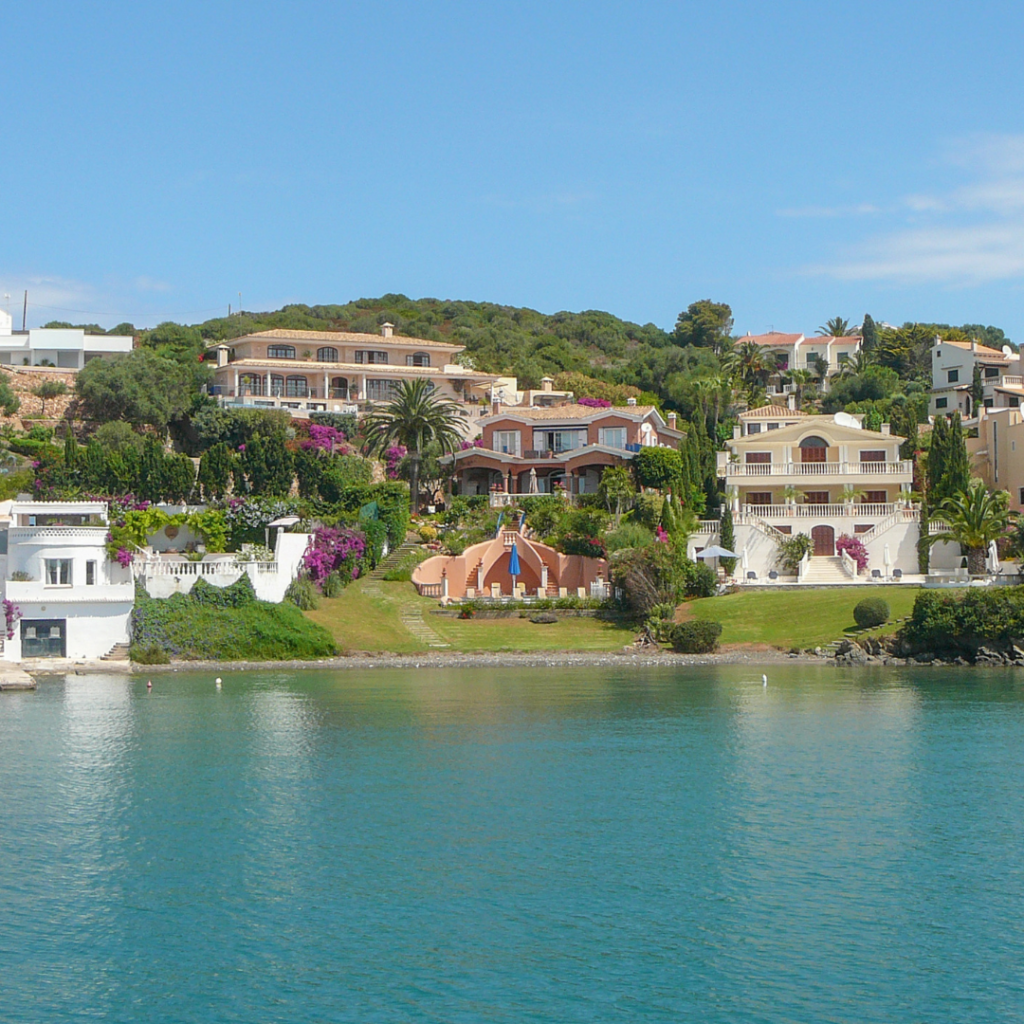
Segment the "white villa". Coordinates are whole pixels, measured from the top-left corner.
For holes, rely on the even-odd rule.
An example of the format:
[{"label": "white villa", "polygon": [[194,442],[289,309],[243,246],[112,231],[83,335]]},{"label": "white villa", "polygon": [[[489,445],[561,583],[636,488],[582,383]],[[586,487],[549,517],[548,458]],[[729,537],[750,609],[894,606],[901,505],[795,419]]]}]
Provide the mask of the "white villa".
[{"label": "white villa", "polygon": [[108,559],[106,544],[108,530],[107,507],[104,502],[14,502],[5,502],[7,519],[0,522],[0,559],[3,565],[4,597],[18,607],[22,617],[14,625],[14,635],[3,643],[3,659],[11,661],[34,658],[98,659],[129,640],[129,620],[134,601],[134,585],[131,571]]},{"label": "white villa", "polygon": [[0,309],[0,365],[36,366],[49,365],[68,370],[79,370],[93,358],[129,353],[135,341],[131,335],[90,335],[80,328],[35,328],[21,332],[12,331],[12,315]]},{"label": "white villa", "polygon": [[1020,408],[1024,392],[1024,378],[1022,374],[1021,357],[1007,346],[1000,351],[976,342],[945,341],[938,337],[931,351],[933,380],[930,402],[930,415],[949,415],[958,411],[964,419],[975,418],[979,411],[974,407],[971,394],[975,367],[979,367],[982,383],[982,406],[989,409]]},{"label": "white villa", "polygon": [[106,502],[54,502],[11,501],[0,503],[0,567],[3,573],[4,598],[17,607],[21,619],[13,623],[13,636],[6,640],[0,633],[0,651],[7,662],[39,658],[100,659],[130,641],[130,621],[138,579],[153,598],[166,598],[175,593],[187,593],[199,578],[221,588],[248,574],[259,599],[279,603],[297,573],[310,538],[308,534],[285,532],[296,520],[285,520],[273,524],[272,561],[241,560],[236,554],[208,555],[196,562],[180,553],[188,542],[200,541],[184,527],[165,526],[127,567],[109,559],[107,550],[108,512]]},{"label": "white villa", "polygon": [[[810,537],[814,547],[799,568],[795,582],[824,584],[860,582],[853,559],[836,548],[836,540],[844,535],[859,538],[870,554],[866,580],[895,579],[918,575],[919,508],[911,499],[913,463],[900,457],[899,448],[904,439],[891,434],[887,423],[877,432],[864,429],[859,418],[846,414],[810,415],[780,406],[768,406],[744,413],[726,452],[719,453],[718,476],[724,480],[734,520],[736,552],[743,558],[735,573],[745,583],[765,583],[782,577],[776,558],[781,540],[802,532]],[[958,545],[937,544],[933,551],[933,565],[958,565]],[[695,551],[713,542],[714,526],[706,523],[691,545]]]},{"label": "white villa", "polygon": [[[825,370],[825,379],[839,373],[843,365],[861,349],[861,338],[857,336],[834,337],[830,336],[817,336],[809,337],[801,333],[786,333],[773,331],[760,335],[748,334],[737,339],[737,345],[753,342],[774,356],[780,376],[795,370],[807,370],[815,373],[820,364]],[[769,394],[774,395],[790,393],[795,389],[792,384],[782,384],[779,379],[769,385]]]}]

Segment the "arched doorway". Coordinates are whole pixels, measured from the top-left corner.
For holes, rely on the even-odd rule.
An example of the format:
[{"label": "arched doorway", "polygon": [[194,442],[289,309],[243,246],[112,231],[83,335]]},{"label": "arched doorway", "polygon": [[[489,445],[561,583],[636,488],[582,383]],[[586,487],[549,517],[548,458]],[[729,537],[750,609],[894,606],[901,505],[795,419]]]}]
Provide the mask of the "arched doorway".
[{"label": "arched doorway", "polygon": [[336,376],[331,379],[331,398],[344,399],[348,399],[349,395],[348,390],[349,386],[347,377]]},{"label": "arched doorway", "polygon": [[824,525],[820,525],[813,528],[811,532],[811,537],[813,545],[812,555],[817,556],[835,556],[835,546],[834,542],[835,538],[834,529],[830,526]]}]

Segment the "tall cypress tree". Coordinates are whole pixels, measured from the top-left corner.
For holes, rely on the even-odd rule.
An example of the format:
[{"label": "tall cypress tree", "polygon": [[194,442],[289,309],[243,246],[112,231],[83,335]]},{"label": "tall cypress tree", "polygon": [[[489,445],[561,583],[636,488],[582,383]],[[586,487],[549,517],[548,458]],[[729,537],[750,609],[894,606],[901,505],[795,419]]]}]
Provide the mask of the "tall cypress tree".
[{"label": "tall cypress tree", "polygon": [[[721,546],[727,550],[735,551],[735,535],[733,519],[731,510],[727,504],[722,513],[719,533]],[[723,557],[719,560],[721,566],[727,574],[731,574],[736,564],[736,558]]]},{"label": "tall cypress tree", "polygon": [[863,351],[867,353],[872,352],[877,344],[877,327],[873,319],[869,314],[865,314],[861,329],[861,346]]},{"label": "tall cypress tree", "polygon": [[954,413],[951,418],[947,439],[946,457],[942,480],[940,485],[944,498],[966,491],[970,482],[970,468],[964,434],[959,413]]},{"label": "tall cypress tree", "polygon": [[949,429],[947,417],[941,416],[936,418],[931,434],[926,473],[927,501],[929,509],[934,510],[941,502],[945,496],[941,493],[942,481],[946,468],[947,446],[947,440]]}]

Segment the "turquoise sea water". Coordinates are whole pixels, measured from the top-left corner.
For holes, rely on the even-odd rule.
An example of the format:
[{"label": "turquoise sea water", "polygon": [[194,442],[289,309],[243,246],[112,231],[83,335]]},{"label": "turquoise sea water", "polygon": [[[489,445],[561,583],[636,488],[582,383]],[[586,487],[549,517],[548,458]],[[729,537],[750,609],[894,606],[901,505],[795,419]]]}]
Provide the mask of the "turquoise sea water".
[{"label": "turquoise sea water", "polygon": [[227,674],[219,694],[210,675],[143,677],[79,676],[43,683],[37,693],[0,695],[0,1020],[7,1022],[607,1021],[780,1022],[1021,1021],[1024,1015],[1024,675],[1006,671],[848,671],[802,666],[773,668],[765,691],[757,669],[731,666],[680,671],[542,670]]}]

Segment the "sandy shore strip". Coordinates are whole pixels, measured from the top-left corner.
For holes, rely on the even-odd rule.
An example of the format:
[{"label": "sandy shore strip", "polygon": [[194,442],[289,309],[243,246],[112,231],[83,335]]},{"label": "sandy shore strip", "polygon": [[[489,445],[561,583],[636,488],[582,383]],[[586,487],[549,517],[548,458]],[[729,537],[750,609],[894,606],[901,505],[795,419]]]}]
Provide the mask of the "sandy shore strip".
[{"label": "sandy shore strip", "polygon": [[357,653],[322,660],[252,661],[180,661],[165,665],[132,665],[126,662],[75,662],[41,665],[37,663],[28,669],[34,676],[94,673],[130,673],[138,675],[151,675],[171,673],[257,671],[404,669],[589,667],[594,666],[635,669],[738,664],[765,665],[799,662],[822,664],[822,658],[804,654],[797,656],[774,650],[733,650],[712,654],[697,655],[666,652],[551,652],[427,652],[419,654]]}]

